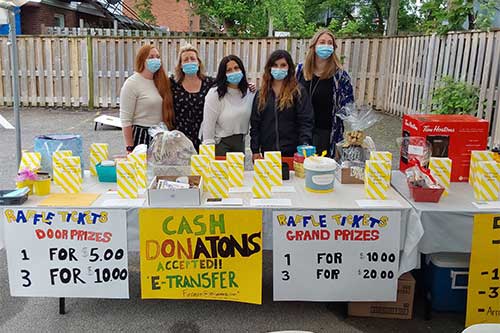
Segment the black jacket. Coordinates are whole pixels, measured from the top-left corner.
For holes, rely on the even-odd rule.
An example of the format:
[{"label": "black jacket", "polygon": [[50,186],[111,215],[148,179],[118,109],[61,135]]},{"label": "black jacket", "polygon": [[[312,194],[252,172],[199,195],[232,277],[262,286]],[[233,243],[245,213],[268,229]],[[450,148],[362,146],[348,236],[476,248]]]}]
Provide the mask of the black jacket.
[{"label": "black jacket", "polygon": [[[275,96],[272,90],[269,93],[267,104],[262,111],[258,111],[259,97],[259,91],[254,98],[250,123],[251,149],[253,153],[262,153],[266,151],[280,150],[283,156],[293,156],[298,145],[307,144],[311,144],[314,119],[311,102],[307,92],[301,85],[300,88],[300,95],[297,95],[292,106],[283,110],[275,110]],[[278,119],[278,139],[276,133],[276,114]],[[279,140],[279,148],[277,149],[277,143]]]}]

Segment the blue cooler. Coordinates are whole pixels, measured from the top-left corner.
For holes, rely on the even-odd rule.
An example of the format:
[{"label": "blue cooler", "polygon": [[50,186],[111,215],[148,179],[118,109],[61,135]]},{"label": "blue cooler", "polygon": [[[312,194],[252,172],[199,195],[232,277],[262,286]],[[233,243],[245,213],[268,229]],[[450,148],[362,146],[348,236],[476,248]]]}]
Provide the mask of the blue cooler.
[{"label": "blue cooler", "polygon": [[465,312],[466,305],[470,255],[463,253],[437,253],[426,256],[426,264],[425,277],[428,293],[427,297],[429,297],[432,305],[432,309],[436,311],[451,312]]}]

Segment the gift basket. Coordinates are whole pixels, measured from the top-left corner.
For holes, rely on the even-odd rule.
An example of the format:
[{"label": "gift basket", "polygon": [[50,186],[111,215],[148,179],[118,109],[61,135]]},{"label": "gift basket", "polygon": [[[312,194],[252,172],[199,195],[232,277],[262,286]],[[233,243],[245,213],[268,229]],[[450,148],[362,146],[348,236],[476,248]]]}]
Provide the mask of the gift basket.
[{"label": "gift basket", "polygon": [[372,139],[365,134],[365,130],[374,125],[380,118],[373,109],[365,106],[358,108],[351,103],[345,106],[338,112],[336,116],[343,120],[348,130],[344,132],[344,140],[340,142],[336,145],[335,158],[340,167],[341,173],[341,184],[364,184],[364,169],[365,163],[370,157],[370,152],[375,150],[375,145]]},{"label": "gift basket", "polygon": [[407,156],[409,168],[405,169],[405,173],[410,193],[415,202],[439,202],[445,188],[439,184],[428,168],[423,166],[428,166],[432,150],[431,145],[424,137],[407,137],[399,139],[400,146],[409,147]]},{"label": "gift basket", "polygon": [[191,156],[197,154],[193,144],[183,133],[177,130],[170,131],[165,124],[162,123],[149,129],[149,133],[152,138],[148,151],[148,162],[151,167],[154,176],[169,176],[190,175],[190,165]]}]

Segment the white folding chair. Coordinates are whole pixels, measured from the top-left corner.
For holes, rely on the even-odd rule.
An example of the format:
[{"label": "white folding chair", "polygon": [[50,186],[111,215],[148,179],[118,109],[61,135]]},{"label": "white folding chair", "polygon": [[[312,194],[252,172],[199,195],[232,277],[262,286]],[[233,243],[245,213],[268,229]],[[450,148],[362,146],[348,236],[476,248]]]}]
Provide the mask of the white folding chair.
[{"label": "white folding chair", "polygon": [[500,324],[477,324],[470,326],[461,332],[464,333],[496,333],[500,332]]}]

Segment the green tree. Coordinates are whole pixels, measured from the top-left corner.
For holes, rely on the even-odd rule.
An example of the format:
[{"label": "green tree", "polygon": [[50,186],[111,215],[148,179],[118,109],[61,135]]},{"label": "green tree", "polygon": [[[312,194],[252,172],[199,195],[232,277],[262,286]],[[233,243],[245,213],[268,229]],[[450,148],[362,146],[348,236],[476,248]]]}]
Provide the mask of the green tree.
[{"label": "green tree", "polygon": [[423,3],[421,8],[422,20],[422,31],[444,33],[451,31],[458,31],[466,29],[466,22],[469,30],[478,29],[487,29],[491,27],[492,20],[496,11],[500,9],[497,0],[476,0],[479,5],[479,9],[474,7],[474,0],[428,0]]},{"label": "green tree", "polygon": [[155,17],[152,12],[152,0],[136,0],[135,4],[134,6],[140,19],[149,24],[156,25],[157,22]]},{"label": "green tree", "polygon": [[[340,0],[327,0],[321,6],[321,11],[328,11],[332,17],[329,26],[337,35],[364,35],[371,34],[382,35],[386,30],[386,23],[389,19],[390,7],[390,1],[382,0],[350,0],[346,1]],[[398,12],[398,31],[406,32],[411,31],[417,31],[419,20],[415,6],[415,0],[400,0]],[[320,16],[319,10],[306,5],[306,17]]]},{"label": "green tree", "polygon": [[307,23],[304,14],[305,0],[188,0],[194,5],[196,13],[206,15],[212,18],[217,24],[223,25],[229,35],[235,35],[266,36],[267,31],[270,16],[275,30],[288,31],[294,35],[301,36],[311,34],[314,30],[314,24]]}]

